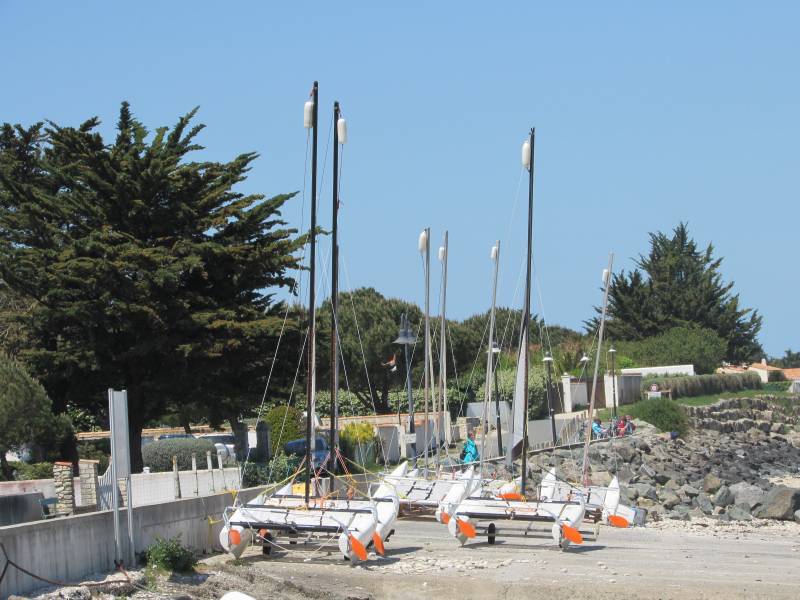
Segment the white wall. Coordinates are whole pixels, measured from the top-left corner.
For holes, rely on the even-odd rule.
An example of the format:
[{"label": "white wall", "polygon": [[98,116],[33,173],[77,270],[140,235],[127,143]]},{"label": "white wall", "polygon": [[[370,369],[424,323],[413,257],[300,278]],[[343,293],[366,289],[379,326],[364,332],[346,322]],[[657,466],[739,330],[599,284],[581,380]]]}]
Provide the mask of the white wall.
[{"label": "white wall", "polygon": [[[86,514],[0,528],[0,540],[11,559],[30,571],[50,579],[76,582],[93,573],[112,573],[114,554],[113,511],[103,511]],[[181,542],[197,552],[208,553],[218,548],[218,533],[222,527],[221,514],[233,502],[230,492],[202,498],[193,498],[135,508],[133,515],[136,552],[141,552],[153,542],[156,535],[167,538],[180,534]],[[13,594],[24,594],[45,585],[10,566],[0,586],[0,598],[6,598]],[[252,488],[240,491],[239,496],[243,501],[249,501],[264,488]],[[120,511],[121,530],[126,531],[127,517],[124,509]]]},{"label": "white wall", "polygon": [[683,375],[694,376],[695,374],[694,366],[690,364],[686,365],[675,365],[639,368],[629,368],[621,369],[621,373],[626,374],[633,374],[640,373],[643,377],[652,376],[678,376]]}]

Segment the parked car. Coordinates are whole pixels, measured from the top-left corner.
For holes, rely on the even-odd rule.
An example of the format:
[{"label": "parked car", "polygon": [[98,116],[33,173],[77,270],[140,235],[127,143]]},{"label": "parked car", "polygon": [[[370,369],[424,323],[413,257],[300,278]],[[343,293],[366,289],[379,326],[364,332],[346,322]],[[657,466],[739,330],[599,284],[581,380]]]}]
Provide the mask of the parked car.
[{"label": "parked car", "polygon": [[[315,465],[320,465],[325,459],[329,451],[329,447],[326,439],[318,436],[315,441],[315,448],[313,452],[313,458]],[[296,455],[301,457],[305,457],[306,451],[306,441],[304,437],[303,439],[292,440],[285,445],[285,452],[289,455]]]},{"label": "parked car", "polygon": [[195,436],[191,434],[183,433],[171,433],[165,434],[160,435],[158,439],[171,439],[190,438],[194,438]]},{"label": "parked car", "polygon": [[197,438],[208,440],[214,443],[218,455],[222,457],[223,463],[236,462],[235,439],[233,434],[219,433],[197,435]]}]

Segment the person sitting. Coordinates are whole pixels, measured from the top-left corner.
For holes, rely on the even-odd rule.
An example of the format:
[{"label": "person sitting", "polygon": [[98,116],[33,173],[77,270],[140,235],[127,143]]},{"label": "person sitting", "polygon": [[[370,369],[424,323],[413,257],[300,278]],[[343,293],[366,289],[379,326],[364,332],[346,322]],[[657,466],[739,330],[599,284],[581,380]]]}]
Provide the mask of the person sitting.
[{"label": "person sitting", "polygon": [[465,440],[461,455],[461,460],[465,463],[470,463],[479,461],[480,457],[475,440],[474,442],[475,437],[474,432],[469,432],[467,440]]},{"label": "person sitting", "polygon": [[626,435],[626,417],[622,415],[617,421],[615,425],[614,431],[614,435],[618,437],[622,437],[622,436]]},{"label": "person sitting", "polygon": [[595,439],[600,439],[608,437],[608,431],[602,427],[601,419],[595,418],[592,425],[592,437]]},{"label": "person sitting", "polygon": [[624,435],[632,435],[636,429],[636,425],[632,421],[631,415],[624,415],[625,422]]}]

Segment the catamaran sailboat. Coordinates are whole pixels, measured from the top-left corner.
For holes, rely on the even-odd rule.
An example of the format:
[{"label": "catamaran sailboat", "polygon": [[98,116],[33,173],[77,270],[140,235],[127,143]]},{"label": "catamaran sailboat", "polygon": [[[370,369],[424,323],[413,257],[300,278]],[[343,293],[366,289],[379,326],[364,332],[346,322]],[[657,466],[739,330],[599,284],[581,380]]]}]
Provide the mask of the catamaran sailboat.
[{"label": "catamaran sailboat", "polygon": [[[507,467],[512,470],[516,457],[521,457],[521,473],[519,490],[507,490],[501,494],[487,493],[483,485],[478,485],[476,490],[468,490],[468,483],[453,487],[437,509],[437,519],[446,524],[451,535],[463,543],[477,535],[476,522],[488,522],[486,529],[489,541],[493,544],[496,533],[495,521],[512,520],[532,522],[544,521],[553,523],[552,536],[562,549],[573,543],[582,543],[583,539],[577,528],[584,519],[585,505],[583,494],[577,491],[573,497],[567,500],[542,499],[529,501],[526,496],[528,436],[527,431],[529,340],[533,225],[534,154],[535,130],[532,129],[522,148],[522,163],[529,173],[528,216],[525,296],[523,304],[511,435],[505,454]],[[493,330],[494,300],[490,321],[490,352],[488,361],[487,378],[491,375],[492,362],[491,349]],[[485,398],[483,423],[485,432],[488,424],[486,407],[489,403]],[[493,257],[500,251],[497,247],[492,253]]]},{"label": "catamaran sailboat", "polygon": [[[336,479],[330,467],[330,493],[322,495],[319,474],[324,468],[324,464],[317,470],[313,463],[315,435],[314,427],[315,389],[315,258],[316,244],[318,83],[314,82],[310,100],[305,104],[304,126],[312,131],[312,159],[309,290],[309,327],[307,343],[308,356],[306,430],[306,454],[303,464],[305,475],[304,495],[294,494],[292,482],[273,493],[263,493],[250,502],[226,509],[224,516],[225,523],[218,538],[224,549],[238,558],[251,543],[260,543],[267,554],[279,535],[295,539],[299,534],[324,541],[338,537],[338,547],[345,557],[355,562],[368,560],[367,548],[371,543],[379,554],[383,554],[384,544],[399,512],[399,502],[395,489],[384,483],[365,499],[336,498]],[[334,143],[332,283],[332,365],[338,365],[336,340],[338,336],[336,313],[338,248],[337,244],[338,184],[338,146],[346,141],[346,121],[341,117],[338,101],[334,106]],[[332,386],[331,453],[328,458],[332,463],[341,458],[337,448],[336,421],[338,380],[337,369],[332,368]]]}]

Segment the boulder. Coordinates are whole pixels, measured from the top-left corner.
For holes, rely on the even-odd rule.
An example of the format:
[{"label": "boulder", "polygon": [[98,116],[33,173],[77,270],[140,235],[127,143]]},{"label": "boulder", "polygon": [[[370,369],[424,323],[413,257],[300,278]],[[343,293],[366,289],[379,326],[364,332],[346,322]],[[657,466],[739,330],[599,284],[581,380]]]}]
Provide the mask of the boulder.
[{"label": "boulder", "polygon": [[740,482],[729,487],[734,497],[734,503],[738,505],[746,504],[750,510],[757,505],[762,503],[766,494],[760,487],[744,482]]},{"label": "boulder", "polygon": [[611,482],[612,478],[611,474],[607,471],[598,470],[592,473],[591,480],[593,485],[602,486],[608,486]]},{"label": "boulder", "polygon": [[710,499],[706,493],[700,493],[696,498],[697,502],[697,506],[705,515],[709,515],[713,513],[714,508]]},{"label": "boulder", "polygon": [[796,510],[800,510],[800,490],[781,486],[775,486],[767,493],[762,502],[760,507],[753,513],[757,518],[768,518],[786,520],[790,520],[794,518],[794,514]]},{"label": "boulder", "polygon": [[621,444],[617,446],[616,445],[615,450],[617,455],[623,462],[628,463],[634,458],[635,450],[626,444]]},{"label": "boulder", "polygon": [[693,486],[689,484],[685,484],[680,488],[689,498],[693,498],[699,495],[700,490]]},{"label": "boulder", "polygon": [[734,496],[729,487],[722,485],[717,491],[711,499],[713,504],[718,507],[725,507],[735,502]]},{"label": "boulder", "polygon": [[722,486],[723,482],[716,475],[712,473],[708,473],[703,480],[702,488],[705,493],[710,494],[714,493]]},{"label": "boulder", "polygon": [[642,497],[647,498],[654,501],[658,500],[656,489],[653,485],[645,482],[642,482],[631,485],[636,490],[638,497]]},{"label": "boulder", "polygon": [[669,518],[675,520],[682,520],[687,521],[691,519],[689,506],[688,507],[679,503],[668,515]]},{"label": "boulder", "polygon": [[671,490],[666,490],[666,492],[662,494],[662,498],[661,503],[666,509],[672,509],[677,505],[681,503],[681,499]]},{"label": "boulder", "polygon": [[734,506],[727,510],[726,513],[731,520],[744,521],[749,521],[753,518],[748,509],[748,505],[746,503],[742,503]]}]

